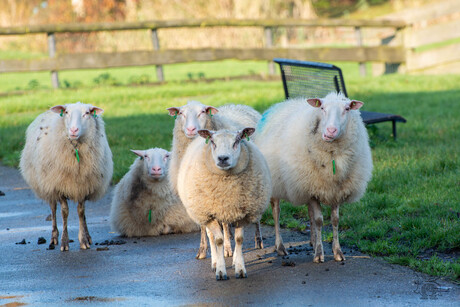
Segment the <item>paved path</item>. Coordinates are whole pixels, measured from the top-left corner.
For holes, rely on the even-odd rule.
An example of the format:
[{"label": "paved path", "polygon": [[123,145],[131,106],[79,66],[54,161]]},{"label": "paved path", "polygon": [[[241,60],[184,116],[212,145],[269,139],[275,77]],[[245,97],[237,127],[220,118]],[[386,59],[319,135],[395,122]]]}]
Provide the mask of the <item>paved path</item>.
[{"label": "paved path", "polygon": [[[0,197],[0,304],[60,305],[73,305],[81,303],[135,306],[154,305],[162,306],[169,305],[231,306],[244,305],[276,306],[280,305],[297,306],[460,306],[460,290],[458,285],[415,272],[405,267],[389,264],[379,259],[370,258],[355,251],[345,248],[347,259],[345,263],[336,263],[333,259],[330,245],[326,243],[326,262],[322,264],[313,264],[307,235],[292,231],[283,230],[283,238],[292,253],[287,260],[273,254],[274,232],[272,227],[263,227],[264,243],[267,247],[263,250],[253,250],[253,228],[245,230],[245,257],[248,274],[248,279],[235,279],[230,259],[226,259],[230,280],[217,282],[211,269],[210,258],[198,261],[194,258],[199,242],[199,233],[132,239],[121,238],[111,232],[107,222],[111,197],[110,193],[98,203],[87,203],[87,217],[89,230],[95,243],[102,243],[106,240],[125,240],[125,245],[108,245],[108,250],[96,250],[102,245],[93,245],[90,250],[80,250],[78,242],[78,220],[75,204],[70,203],[69,226],[69,237],[76,241],[71,243],[69,252],[61,253],[59,249],[47,250],[51,231],[51,222],[46,220],[50,212],[48,205],[35,197],[16,170],[0,166],[0,190],[6,194]],[[47,244],[37,244],[38,237],[45,237]],[[14,244],[24,239],[28,244]],[[62,225],[59,214],[58,228]]]}]

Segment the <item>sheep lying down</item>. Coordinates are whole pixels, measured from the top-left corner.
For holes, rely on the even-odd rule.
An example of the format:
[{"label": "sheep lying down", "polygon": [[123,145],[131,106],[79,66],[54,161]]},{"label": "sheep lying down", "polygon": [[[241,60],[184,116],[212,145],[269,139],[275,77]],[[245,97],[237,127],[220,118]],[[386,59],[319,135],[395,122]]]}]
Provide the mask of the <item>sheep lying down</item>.
[{"label": "sheep lying down", "polygon": [[110,217],[110,221],[112,229],[124,236],[130,237],[137,236],[154,236],[173,233],[185,233],[199,231],[199,226],[188,215],[184,207],[178,197],[171,190],[168,179],[169,169],[170,152],[160,148],[153,148],[145,150],[132,150],[138,157],[131,166],[130,169],[116,186],[114,192],[114,197],[111,206]]},{"label": "sheep lying down", "polygon": [[58,243],[59,232],[57,227],[56,216],[57,202],[60,202],[63,222],[63,230],[61,240],[61,251],[67,251],[69,247],[69,238],[67,228],[67,220],[69,212],[68,199],[77,202],[80,228],[78,235],[81,249],[88,249],[93,242],[87,228],[85,213],[85,200],[95,201],[101,198],[106,192],[112,177],[113,169],[112,154],[108,144],[103,121],[101,117],[102,109],[91,105],[78,102],[74,104],[60,105],[54,106],[48,111],[39,115],[29,126],[26,132],[26,143],[21,155],[20,165],[21,172],[25,180],[31,187],[37,196],[49,203],[52,215],[52,234],[50,248],[54,248]]},{"label": "sheep lying down", "polygon": [[216,273],[216,280],[227,280],[227,275],[224,258],[223,234],[219,223],[233,224],[235,228],[235,247],[233,255],[233,262],[236,278],[243,278],[247,277],[242,250],[243,238],[243,227],[249,223],[258,223],[268,204],[272,192],[271,181],[268,167],[263,156],[254,144],[245,139],[254,133],[255,128],[245,128],[239,131],[221,130],[216,132],[207,130],[199,130],[198,134],[203,138],[197,138],[189,145],[183,158],[179,169],[177,186],[180,197],[188,213],[193,220],[206,228],[210,243],[212,263],[212,268]]}]

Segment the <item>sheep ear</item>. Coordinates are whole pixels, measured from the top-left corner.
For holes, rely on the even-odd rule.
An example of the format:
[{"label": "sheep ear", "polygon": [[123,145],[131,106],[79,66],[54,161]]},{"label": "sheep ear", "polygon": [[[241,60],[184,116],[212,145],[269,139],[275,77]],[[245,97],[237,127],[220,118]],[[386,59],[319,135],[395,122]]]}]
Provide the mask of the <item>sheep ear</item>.
[{"label": "sheep ear", "polygon": [[247,138],[248,138],[255,132],[255,128],[249,127],[245,128],[243,130],[239,131],[239,135],[238,135],[240,139]]},{"label": "sheep ear", "polygon": [[363,106],[363,102],[355,100],[352,100],[350,103],[350,109],[354,110],[358,110],[359,109]]},{"label": "sheep ear", "polygon": [[51,107],[50,110],[55,113],[60,114],[61,114],[61,112],[66,110],[66,106],[61,105],[58,105]]},{"label": "sheep ear", "polygon": [[214,115],[218,113],[219,112],[217,108],[211,106],[207,106],[206,109],[206,113],[209,114]]},{"label": "sheep ear", "polygon": [[145,151],[141,150],[133,150],[131,149],[132,152],[138,156],[142,158],[144,157],[145,153]]},{"label": "sheep ear", "polygon": [[316,107],[320,107],[322,104],[321,99],[315,98],[310,98],[312,99],[307,99],[307,101],[311,106]]},{"label": "sheep ear", "polygon": [[101,114],[105,111],[101,108],[97,107],[94,106],[90,108],[90,114],[92,115],[96,114],[98,116],[103,115]]},{"label": "sheep ear", "polygon": [[202,137],[206,139],[208,138],[212,138],[212,136],[214,133],[213,131],[205,130],[198,130],[198,134]]},{"label": "sheep ear", "polygon": [[167,108],[168,112],[169,110],[169,115],[171,116],[175,116],[180,112],[180,108],[174,107]]}]

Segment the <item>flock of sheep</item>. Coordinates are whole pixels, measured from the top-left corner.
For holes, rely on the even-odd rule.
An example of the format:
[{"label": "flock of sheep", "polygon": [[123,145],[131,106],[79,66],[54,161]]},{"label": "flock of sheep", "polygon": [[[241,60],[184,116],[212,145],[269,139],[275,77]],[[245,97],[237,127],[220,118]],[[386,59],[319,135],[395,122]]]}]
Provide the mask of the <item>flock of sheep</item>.
[{"label": "flock of sheep", "polygon": [[[340,247],[338,235],[339,210],[340,204],[358,201],[364,193],[372,173],[372,161],[367,133],[358,110],[364,104],[334,92],[323,98],[296,98],[274,105],[262,115],[250,107],[243,105],[228,105],[217,108],[192,100],[183,106],[168,108],[169,114],[175,118],[171,152],[158,148],[131,151],[138,156],[127,173],[115,187],[110,216],[111,227],[123,236],[154,236],[163,234],[198,231],[201,225],[201,239],[197,259],[206,258],[208,248],[206,234],[209,239],[212,269],[216,272],[216,280],[228,279],[224,258],[232,256],[236,278],[247,278],[242,250],[244,226],[251,223],[256,225],[255,248],[263,248],[259,221],[267,206],[271,204],[275,226],[275,249],[279,255],[287,255],[279,230],[280,200],[284,199],[295,205],[307,204],[311,223],[311,243],[315,251],[314,262],[325,262],[321,236],[323,220],[320,203],[331,206],[331,220],[333,231],[333,251],[336,262],[345,260]],[[57,201],[61,204],[63,224],[60,249],[65,252],[70,248],[67,229],[68,199],[78,203],[80,249],[88,249],[92,243],[86,224],[85,201],[96,201],[105,194],[111,181],[113,169],[112,154],[108,144],[100,107],[79,103],[55,106],[35,119],[27,129],[25,146],[21,156],[20,167],[23,177],[38,196],[50,204],[52,215],[52,234],[50,248],[58,244],[59,233],[56,221]],[[230,226],[234,227],[235,248],[232,252]]]}]

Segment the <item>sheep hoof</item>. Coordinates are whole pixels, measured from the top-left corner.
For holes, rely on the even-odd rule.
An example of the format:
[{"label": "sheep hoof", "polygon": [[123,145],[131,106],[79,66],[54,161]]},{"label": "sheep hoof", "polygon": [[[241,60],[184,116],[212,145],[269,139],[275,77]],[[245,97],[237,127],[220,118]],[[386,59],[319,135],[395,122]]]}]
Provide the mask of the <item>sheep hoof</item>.
[{"label": "sheep hoof", "polygon": [[230,246],[229,248],[226,247],[224,251],[224,257],[232,257],[233,255],[233,253]]},{"label": "sheep hoof", "polygon": [[336,251],[338,252],[334,253],[334,257],[335,261],[339,262],[344,261],[345,261],[345,258],[342,252],[343,251]]},{"label": "sheep hoof", "polygon": [[313,260],[314,263],[324,263],[324,255],[318,255],[320,256],[315,256]]},{"label": "sheep hoof", "polygon": [[196,256],[196,259],[200,259],[198,260],[205,259],[207,256],[207,249],[202,247],[200,247],[198,252]]},{"label": "sheep hoof", "polygon": [[61,252],[68,251],[69,249],[69,245],[67,244],[68,245],[61,244],[61,249],[60,247]]},{"label": "sheep hoof", "polygon": [[258,249],[262,249],[264,248],[262,239],[259,237],[255,239],[255,248]]},{"label": "sheep hoof", "polygon": [[54,250],[55,248],[55,244],[51,243],[50,242],[48,249],[49,250]]},{"label": "sheep hoof", "polygon": [[288,253],[283,244],[281,244],[276,248],[275,252],[276,251],[279,256],[284,256],[288,255]]},{"label": "sheep hoof", "polygon": [[224,273],[220,271],[217,275],[216,273],[216,279],[217,281],[222,280],[228,280],[227,274]]},{"label": "sheep hoof", "polygon": [[236,272],[236,277],[237,279],[242,278],[247,278],[247,273],[242,270],[238,271],[240,272]]}]

